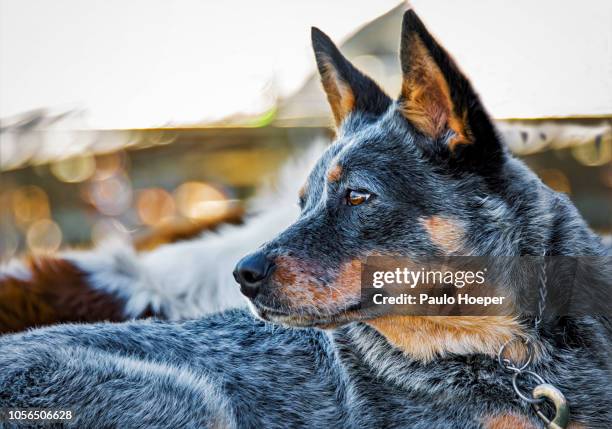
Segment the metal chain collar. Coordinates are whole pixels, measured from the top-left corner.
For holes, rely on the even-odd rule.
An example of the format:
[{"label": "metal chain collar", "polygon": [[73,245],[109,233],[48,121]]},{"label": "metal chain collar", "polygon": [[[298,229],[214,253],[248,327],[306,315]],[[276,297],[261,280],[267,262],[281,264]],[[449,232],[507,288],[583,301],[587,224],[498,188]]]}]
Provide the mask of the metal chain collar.
[{"label": "metal chain collar", "polygon": [[[512,373],[512,384],[513,388],[520,399],[532,405],[536,413],[549,429],[565,429],[569,422],[569,404],[560,390],[548,383],[537,373],[527,369],[534,360],[536,351],[532,339],[515,337],[503,344],[498,353],[498,364],[506,371]],[[535,335],[539,336],[543,320],[547,297],[546,253],[543,254],[539,275],[538,304],[537,313],[534,319],[534,327]],[[508,346],[517,341],[522,341],[527,349],[527,359],[520,367],[507,358],[503,357],[505,351]],[[522,393],[518,386],[518,380],[521,376],[530,378],[538,383],[532,391],[531,397]],[[551,420],[543,413],[539,406],[548,399],[555,405],[555,417]]]}]

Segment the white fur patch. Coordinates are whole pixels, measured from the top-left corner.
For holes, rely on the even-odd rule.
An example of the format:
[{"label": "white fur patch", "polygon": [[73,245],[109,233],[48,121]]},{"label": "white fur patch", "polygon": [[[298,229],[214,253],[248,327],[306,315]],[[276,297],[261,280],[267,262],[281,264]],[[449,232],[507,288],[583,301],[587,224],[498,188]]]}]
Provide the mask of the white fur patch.
[{"label": "white fur patch", "polygon": [[7,263],[0,264],[0,280],[2,280],[9,277],[24,281],[28,281],[31,280],[32,275],[30,270],[24,262],[20,260],[14,259],[6,262]]},{"label": "white fur patch", "polygon": [[238,260],[278,234],[297,218],[299,211],[296,203],[298,192],[312,167],[325,148],[322,144],[317,144],[301,156],[300,160],[287,163],[279,174],[277,188],[265,187],[252,204],[248,220],[241,226],[225,225],[216,232],[210,232],[197,239],[165,245],[146,253],[136,253],[130,243],[117,241],[106,243],[90,251],[68,252],[62,255],[87,274],[92,287],[120,297],[125,301],[125,314],[129,317],[138,317],[148,308],[170,319],[193,318],[231,308],[242,307],[246,304],[232,275],[234,267]]}]

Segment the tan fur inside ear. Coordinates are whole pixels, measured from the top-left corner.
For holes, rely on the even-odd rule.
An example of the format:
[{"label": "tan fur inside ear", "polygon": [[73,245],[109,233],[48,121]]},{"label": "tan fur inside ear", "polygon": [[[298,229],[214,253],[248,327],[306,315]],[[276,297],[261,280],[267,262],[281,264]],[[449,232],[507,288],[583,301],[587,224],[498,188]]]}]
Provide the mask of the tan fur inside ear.
[{"label": "tan fur inside ear", "polygon": [[355,97],[350,87],[343,81],[339,77],[335,69],[329,64],[325,64],[324,69],[321,75],[321,80],[334,116],[336,126],[339,126],[340,124],[353,109],[355,104]]},{"label": "tan fur inside ear", "polygon": [[402,98],[400,107],[403,114],[419,131],[432,138],[438,138],[449,128],[455,133],[448,144],[452,149],[459,144],[471,144],[467,122],[466,112],[460,115],[457,114],[451,98],[449,86],[440,69],[433,59],[420,39],[416,38],[411,43],[411,63],[410,72],[404,75],[402,86]]}]

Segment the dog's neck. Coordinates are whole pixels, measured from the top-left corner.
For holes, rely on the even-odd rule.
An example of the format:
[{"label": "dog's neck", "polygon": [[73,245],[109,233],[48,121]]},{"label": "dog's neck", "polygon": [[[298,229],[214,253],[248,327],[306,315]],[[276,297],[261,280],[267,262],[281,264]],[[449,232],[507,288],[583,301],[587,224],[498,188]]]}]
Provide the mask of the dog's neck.
[{"label": "dog's neck", "polygon": [[[496,358],[480,354],[458,355],[449,354],[429,362],[419,361],[404,353],[388,341],[374,329],[363,323],[354,323],[329,333],[335,352],[342,362],[348,376],[356,383],[380,383],[385,389],[394,388],[434,407],[445,407],[449,404],[459,404],[463,407],[486,408],[491,401],[499,405],[522,407],[511,384],[511,375],[500,367]],[[604,394],[609,379],[606,367],[608,337],[602,334],[601,326],[588,320],[582,321],[565,319],[559,327],[567,347],[560,348],[555,334],[545,333],[542,341],[544,346],[541,359],[529,368],[546,380],[560,387],[575,410],[581,410],[581,414],[573,417],[584,420],[608,408],[610,398]],[[584,345],[584,338],[589,338],[589,346]]]},{"label": "dog's neck", "polygon": [[413,358],[400,350],[367,324],[355,323],[332,333],[333,340],[340,356],[347,366],[365,366],[366,372],[387,383],[408,391],[416,391],[423,399],[427,396],[439,400],[449,399],[455,401],[459,398],[466,400],[479,399],[466,387],[473,383],[468,378],[473,377],[472,370],[479,374],[481,384],[490,384],[492,388],[499,383],[500,377],[504,372],[499,366],[496,359],[481,355],[448,355],[429,362],[425,362]]}]

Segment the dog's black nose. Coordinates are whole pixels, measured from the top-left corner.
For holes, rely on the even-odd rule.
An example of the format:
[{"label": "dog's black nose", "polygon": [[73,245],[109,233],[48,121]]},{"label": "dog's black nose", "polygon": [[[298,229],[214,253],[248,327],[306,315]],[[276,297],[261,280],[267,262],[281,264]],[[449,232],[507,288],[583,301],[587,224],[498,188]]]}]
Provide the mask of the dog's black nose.
[{"label": "dog's black nose", "polygon": [[240,285],[241,292],[250,299],[255,298],[259,291],[261,286],[264,282],[272,273],[274,265],[266,256],[263,252],[256,252],[242,258],[237,264],[233,273],[235,279]]}]

